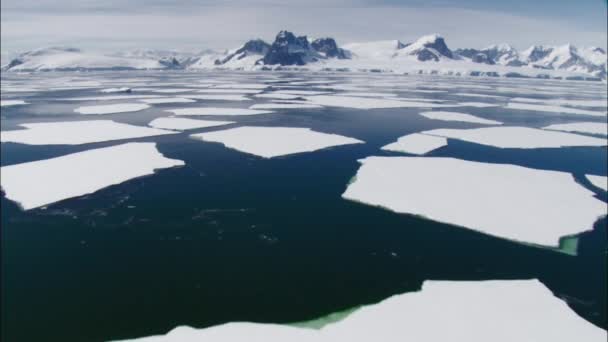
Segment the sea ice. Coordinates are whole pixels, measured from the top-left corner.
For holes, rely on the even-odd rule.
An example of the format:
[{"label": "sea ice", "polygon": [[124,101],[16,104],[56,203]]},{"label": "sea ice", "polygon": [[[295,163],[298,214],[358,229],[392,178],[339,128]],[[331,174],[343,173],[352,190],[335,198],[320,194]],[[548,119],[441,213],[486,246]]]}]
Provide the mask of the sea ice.
[{"label": "sea ice", "polygon": [[569,114],[579,115],[602,116],[606,116],[606,112],[593,111],[552,105],[537,104],[527,103],[523,103],[509,102],[506,107],[511,109],[532,111],[547,112],[551,112]]},{"label": "sea ice", "polygon": [[257,90],[245,89],[201,89],[196,92],[199,93],[220,94],[257,94],[261,92],[262,91]]},{"label": "sea ice", "polygon": [[323,108],[323,106],[318,105],[314,104],[302,103],[265,103],[261,104],[256,104],[249,107],[251,109],[312,109]]},{"label": "sea ice", "polygon": [[120,104],[100,105],[88,106],[84,106],[74,109],[74,112],[82,114],[109,114],[116,113],[133,112],[140,111],[151,107],[147,104],[127,103],[122,103]]},{"label": "sea ice", "polygon": [[64,98],[56,99],[62,101],[111,101],[115,100],[136,99],[162,98],[166,97],[161,95],[115,95],[111,96],[86,97]]},{"label": "sea ice", "polygon": [[563,105],[569,106],[586,107],[607,107],[606,100],[593,100],[589,99],[585,100],[556,99],[541,99],[527,98],[518,97],[510,99],[512,100],[510,101],[517,102],[538,103],[543,104],[562,106]]},{"label": "sea ice", "polygon": [[501,106],[498,104],[494,104],[478,102],[460,102],[459,104],[460,106],[469,107],[485,108],[496,107]]},{"label": "sea ice", "polygon": [[218,142],[223,144],[229,148],[266,158],[270,158],[280,156],[304,152],[310,152],[329,147],[349,144],[364,143],[357,139],[338,135],[322,133],[313,131],[308,128],[268,127],[252,127],[246,126],[225,130],[191,135],[192,138],[213,142]]},{"label": "sea ice", "polygon": [[168,98],[163,98],[143,99],[142,99],[138,101],[143,102],[149,104],[159,104],[180,103],[191,103],[196,102],[196,101],[189,98],[170,97]]},{"label": "sea ice", "polygon": [[266,93],[253,95],[254,97],[261,98],[280,99],[287,100],[291,100],[295,99],[302,98],[302,95],[289,94],[285,93],[272,92],[270,93]]},{"label": "sea ice", "polygon": [[571,132],[577,132],[593,134],[602,135],[608,135],[608,124],[604,123],[588,122],[578,122],[580,123],[557,124],[550,125],[542,128],[548,130],[553,130]]},{"label": "sea ice", "polygon": [[590,175],[585,175],[586,178],[595,186],[605,191],[608,191],[608,177],[604,176]]},{"label": "sea ice", "polygon": [[11,106],[24,105],[29,103],[22,100],[0,100],[0,107],[7,107]]},{"label": "sea ice", "polygon": [[124,182],[137,177],[153,174],[154,170],[184,165],[183,161],[164,157],[156,148],[156,143],[128,143],[115,146],[85,151],[49,159],[7,166],[0,168],[2,176],[0,182],[7,198],[18,203],[25,210],[39,207],[66,199],[89,194],[106,187]]},{"label": "sea ice", "polygon": [[178,130],[187,130],[192,129],[212,127],[230,124],[235,123],[232,121],[218,121],[202,120],[183,118],[175,118],[171,117],[169,118],[159,118],[155,119],[148,124],[149,126],[161,129]]},{"label": "sea ice", "polygon": [[539,281],[533,280],[446,281],[426,280],[419,291],[395,295],[376,304],[364,306],[340,321],[329,324],[319,330],[285,325],[239,322],[230,323],[203,329],[196,329],[184,326],[178,327],[164,335],[153,336],[130,340],[140,342],[231,342],[238,341],[261,342],[334,342],[338,341],[361,342],[379,341],[386,342],[400,342],[404,341],[427,342],[450,341],[485,342],[542,341],[569,342],[573,341],[602,342],[606,340],[606,332],[581,318]]},{"label": "sea ice", "polygon": [[455,112],[439,111],[429,111],[427,112],[422,112],[419,114],[425,117],[431,119],[446,121],[452,121],[467,122],[488,125],[501,125],[502,122],[480,118],[469,114]]},{"label": "sea ice", "polygon": [[221,95],[223,94],[210,94],[208,95],[184,95],[184,97],[194,99],[213,101],[251,101],[251,99],[243,95],[227,94]]},{"label": "sea ice", "polygon": [[318,96],[314,96],[306,97],[306,99],[312,103],[325,106],[330,106],[350,108],[363,109],[388,108],[421,108],[444,107],[447,105],[429,103],[427,102],[414,102],[402,101],[391,99],[370,98],[351,96],[343,96],[322,95]]},{"label": "sea ice", "polygon": [[131,92],[131,88],[127,87],[120,87],[118,88],[112,88],[102,89],[98,92],[105,93],[124,93]]},{"label": "sea ice", "polygon": [[19,125],[27,129],[2,131],[0,135],[0,141],[33,145],[74,145],[107,141],[126,139],[130,139],[169,134],[173,134],[174,132],[151,128],[137,126],[106,120],[93,120],[89,121],[54,122],[38,123],[28,123]]},{"label": "sea ice", "polygon": [[439,148],[447,145],[447,139],[445,138],[415,133],[401,137],[395,142],[384,146],[380,149],[385,150],[399,152],[403,152],[413,154],[422,155]]},{"label": "sea ice", "polygon": [[550,131],[524,127],[486,127],[488,128],[465,129],[437,129],[421,132],[423,134],[438,136],[501,148],[553,148],[571,146],[606,146],[608,142],[604,139],[584,136],[570,133]]},{"label": "sea ice", "polygon": [[166,111],[171,112],[176,115],[200,115],[217,116],[215,115],[224,116],[251,115],[253,115],[273,113],[273,111],[265,110],[258,110],[238,108],[204,107],[199,107],[197,108],[185,108],[168,110]]},{"label": "sea ice", "polygon": [[432,220],[459,226],[515,241],[557,247],[561,237],[575,234],[591,229],[598,218],[606,214],[606,204],[593,197],[593,193],[576,183],[570,173],[532,169],[514,165],[481,163],[450,158],[418,157],[369,157],[361,160],[362,165],[353,181],[342,196],[347,199],[385,208],[400,213],[416,215]]}]

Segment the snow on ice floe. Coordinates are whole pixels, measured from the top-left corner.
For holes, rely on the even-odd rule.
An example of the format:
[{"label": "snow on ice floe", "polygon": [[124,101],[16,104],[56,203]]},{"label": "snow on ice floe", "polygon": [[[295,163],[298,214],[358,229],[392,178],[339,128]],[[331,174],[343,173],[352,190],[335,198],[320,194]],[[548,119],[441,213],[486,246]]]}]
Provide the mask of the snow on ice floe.
[{"label": "snow on ice floe", "polygon": [[169,98],[159,98],[145,99],[141,99],[138,101],[143,102],[149,104],[161,104],[180,103],[192,103],[197,101],[189,98],[171,97],[167,97]]},{"label": "snow on ice floe", "polygon": [[101,115],[106,114],[120,113],[140,111],[151,107],[147,104],[129,103],[122,103],[120,104],[100,105],[88,106],[84,106],[74,109],[74,112],[82,114],[97,114]]},{"label": "snow on ice floe", "polygon": [[604,123],[588,122],[578,122],[580,123],[553,124],[542,128],[548,130],[553,130],[571,132],[577,132],[593,134],[602,135],[608,135],[608,124]]},{"label": "snow on ice floe", "polygon": [[500,125],[504,123],[498,121],[485,119],[474,116],[470,114],[456,112],[438,111],[419,112],[419,114],[427,118],[432,119],[446,121],[454,121],[474,123],[488,125]]},{"label": "snow on ice floe", "polygon": [[273,127],[258,127],[246,126],[226,130],[207,133],[194,134],[190,137],[205,141],[222,143],[227,147],[243,152],[266,158],[270,158],[280,156],[305,152],[310,152],[330,147],[351,144],[364,143],[363,141],[348,137],[332,134],[320,133],[307,128]]},{"label": "snow on ice floe", "polygon": [[499,104],[495,104],[479,102],[460,102],[459,104],[460,106],[469,107],[485,108],[496,107],[500,106]]},{"label": "snow on ice floe", "polygon": [[[158,88],[153,88],[149,89],[146,89],[147,91],[159,93],[179,93],[195,91],[198,89],[188,88],[168,88],[164,89]],[[134,89],[137,90],[139,89]]]},{"label": "snow on ice floe", "polygon": [[149,126],[161,129],[178,130],[187,130],[192,129],[212,127],[230,124],[235,123],[232,121],[218,121],[202,120],[183,118],[175,118],[171,117],[169,118],[159,118],[155,119],[148,124]]},{"label": "snow on ice floe", "polygon": [[606,116],[606,112],[594,111],[564,107],[553,105],[526,103],[509,102],[506,107],[511,109],[532,111],[547,112],[551,112],[569,114],[579,115],[602,116]]},{"label": "snow on ice floe", "polygon": [[178,327],[164,335],[153,336],[132,340],[139,342],[232,342],[237,341],[264,342],[334,342],[338,341],[361,342],[379,341],[388,342],[414,341],[421,342],[456,341],[481,342],[545,341],[564,342],[576,341],[603,342],[606,338],[606,332],[581,318],[539,281],[531,280],[452,281],[425,280],[420,291],[395,295],[378,303],[362,307],[341,320],[327,325],[319,330],[286,325],[240,322],[235,322],[203,329],[196,329],[184,326]]},{"label": "snow on ice floe", "polygon": [[251,101],[251,99],[243,95],[229,94],[206,94],[208,95],[202,94],[198,94],[200,95],[183,95],[184,97],[192,99],[204,100],[211,101]]},{"label": "snow on ice floe", "polygon": [[251,109],[314,109],[323,108],[323,106],[318,105],[314,104],[304,103],[265,103],[261,104],[256,104],[249,107]]},{"label": "snow on ice floe", "polygon": [[444,107],[450,107],[452,106],[441,104],[437,104],[426,102],[402,101],[391,99],[372,98],[351,96],[319,95],[321,96],[311,96],[305,98],[311,103],[326,106],[342,107],[346,108],[365,109],[397,108],[421,108]]},{"label": "snow on ice floe", "polygon": [[214,88],[235,89],[246,89],[261,90],[269,87],[270,85],[266,84],[246,83],[230,83],[228,84],[219,84],[214,86]]},{"label": "snow on ice floe", "polygon": [[592,100],[588,99],[584,100],[558,99],[543,99],[527,98],[517,97],[510,100],[516,102],[537,103],[551,105],[564,106],[587,107],[607,107],[607,103],[606,100]]},{"label": "snow on ice floe", "polygon": [[128,87],[120,87],[118,88],[108,88],[99,90],[99,92],[104,93],[126,93],[131,92],[132,89]]},{"label": "snow on ice floe", "polygon": [[102,96],[84,97],[64,98],[56,99],[62,101],[112,101],[116,100],[137,99],[163,98],[166,96],[158,95],[113,95],[109,96]]},{"label": "snow on ice floe", "polygon": [[176,115],[197,115],[220,116],[241,116],[274,113],[273,111],[267,110],[259,110],[239,108],[231,108],[209,107],[199,107],[195,108],[186,108],[166,110]]},{"label": "snow on ice floe", "polygon": [[13,106],[24,105],[29,104],[29,103],[23,100],[0,100],[0,107],[6,107]]},{"label": "snow on ice floe", "polygon": [[279,94],[298,95],[306,95],[310,96],[315,95],[320,95],[329,94],[329,92],[323,91],[302,90],[280,90],[272,92],[275,94]]},{"label": "snow on ice floe", "polygon": [[378,97],[382,98],[387,97],[396,97],[397,95],[398,94],[390,93],[369,92],[344,92],[346,93],[341,93],[340,96],[344,96],[365,97]]},{"label": "snow on ice floe", "polygon": [[40,207],[66,199],[89,194],[106,187],[124,182],[137,177],[153,174],[155,170],[184,165],[183,161],[164,157],[156,148],[156,143],[128,143],[115,146],[85,151],[49,159],[7,166],[0,168],[2,175],[0,184],[8,199],[16,202],[25,210]]},{"label": "snow on ice floe", "polygon": [[572,146],[607,146],[606,139],[597,138],[562,132],[548,131],[538,129],[523,127],[486,127],[488,128],[464,129],[437,129],[421,132],[423,134],[461,140],[473,143],[491,146],[501,148],[554,148]]},{"label": "snow on ice floe", "polygon": [[593,197],[593,193],[576,183],[570,173],[532,169],[514,165],[481,163],[450,158],[416,157],[369,157],[361,160],[362,164],[354,179],[342,196],[347,199],[385,208],[400,213],[416,215],[432,220],[463,227],[491,235],[521,242],[557,247],[561,237],[575,234],[592,229],[594,222],[606,213],[606,204]]},{"label": "snow on ice floe", "polygon": [[401,137],[395,142],[384,146],[380,149],[385,150],[399,152],[403,152],[413,154],[422,155],[447,145],[447,139],[445,138],[415,133]]},{"label": "snow on ice floe", "polygon": [[590,175],[585,175],[585,176],[594,186],[599,188],[605,191],[608,191],[608,177],[604,176]]},{"label": "snow on ice floe", "polygon": [[257,94],[261,92],[260,90],[244,89],[201,89],[196,91],[199,93],[220,94]]},{"label": "snow on ice floe", "polygon": [[30,123],[20,124],[21,127],[25,127],[26,129],[2,131],[0,137],[0,141],[33,145],[75,145],[125,139],[131,139],[169,134],[173,134],[174,132],[151,128],[137,126],[106,120],[92,120],[90,121],[54,122],[36,123]]},{"label": "snow on ice floe", "polygon": [[302,98],[303,95],[291,94],[275,92],[269,92],[271,93],[266,93],[253,95],[254,97],[261,98],[279,99],[286,100],[290,100]]}]

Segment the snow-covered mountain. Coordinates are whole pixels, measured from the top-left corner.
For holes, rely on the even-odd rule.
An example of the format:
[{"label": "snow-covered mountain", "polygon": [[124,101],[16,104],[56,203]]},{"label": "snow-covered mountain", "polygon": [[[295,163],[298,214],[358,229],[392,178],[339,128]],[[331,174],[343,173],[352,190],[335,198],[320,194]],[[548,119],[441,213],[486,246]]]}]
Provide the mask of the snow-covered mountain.
[{"label": "snow-covered mountain", "polygon": [[88,53],[72,48],[46,48],[20,54],[2,67],[3,71],[153,69],[234,69],[245,70],[299,68],[303,66],[313,70],[368,71],[381,71],[403,73],[440,73],[458,75],[482,75],[499,76],[585,78],[606,79],[608,73],[606,52],[600,48],[578,48],[569,44],[561,46],[548,46],[536,45],[520,52],[507,44],[492,45],[482,49],[467,48],[451,50],[443,37],[437,34],[426,35],[410,43],[393,40],[346,44],[340,47],[333,38],[310,39],[306,36],[298,36],[288,31],[280,31],[271,44],[259,39],[249,40],[237,49],[220,52],[207,50],[196,53],[186,53],[167,50],[137,50],[106,55]]}]

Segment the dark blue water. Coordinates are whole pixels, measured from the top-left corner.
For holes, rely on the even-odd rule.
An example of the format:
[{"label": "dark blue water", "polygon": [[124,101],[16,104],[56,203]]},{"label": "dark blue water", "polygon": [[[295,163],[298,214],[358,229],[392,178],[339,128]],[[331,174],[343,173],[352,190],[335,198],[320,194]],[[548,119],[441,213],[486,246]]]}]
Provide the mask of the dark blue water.
[{"label": "dark blue water", "polygon": [[[306,127],[361,139],[367,142],[268,160],[188,138],[188,134],[224,129],[228,126],[197,130],[168,136],[144,138],[135,141],[155,141],[165,157],[184,160],[187,165],[112,186],[83,197],[65,200],[44,208],[24,212],[2,196],[1,202],[2,274],[2,341],[99,341],[164,333],[178,325],[204,327],[230,321],[297,322],[383,299],[394,294],[418,290],[423,280],[539,279],[581,316],[606,329],[607,248],[606,219],[597,222],[594,230],[580,235],[578,256],[525,245],[344,200],[340,196],[359,167],[357,160],[372,155],[398,155],[379,148],[406,134],[434,128],[464,128],[476,125],[425,119],[412,109],[364,110],[330,108],[231,118],[239,125]],[[511,164],[573,173],[582,185],[592,189],[583,174],[607,175],[606,147],[519,150],[495,148],[450,140],[449,145],[430,154],[486,162]],[[97,119],[72,114],[73,108],[93,103],[58,101],[61,97],[96,96],[96,90],[85,89],[32,94],[18,94],[18,98],[28,98],[29,106],[2,108],[2,130],[14,129],[18,123],[64,120]],[[106,142],[76,146],[30,146],[7,143],[1,145],[1,165],[38,160],[115,144]],[[580,117],[518,111],[506,113],[504,108],[467,108],[460,111],[514,125],[541,127],[552,123],[582,121]],[[154,118],[168,115],[161,110],[202,104],[162,104],[142,112],[104,115],[103,119],[145,125]],[[248,83],[262,76],[253,74],[179,74],[152,76],[157,83],[229,77]],[[487,102],[497,100],[461,98],[446,94],[411,94],[395,88],[402,96]],[[132,73],[84,75],[92,79],[117,80]],[[254,102],[218,102],[210,105],[248,107]],[[414,79],[429,85],[453,81],[445,78]],[[502,81],[474,82],[498,87]],[[597,197],[606,202],[606,193],[598,192]],[[599,121],[603,119],[584,117],[585,121]],[[298,78],[319,77],[297,74]]]}]

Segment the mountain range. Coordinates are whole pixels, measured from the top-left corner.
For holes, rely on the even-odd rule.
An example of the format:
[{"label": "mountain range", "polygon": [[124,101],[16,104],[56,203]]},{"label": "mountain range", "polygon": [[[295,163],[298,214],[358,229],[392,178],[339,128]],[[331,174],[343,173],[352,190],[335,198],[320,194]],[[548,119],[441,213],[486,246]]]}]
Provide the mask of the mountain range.
[{"label": "mountain range", "polygon": [[606,80],[608,71],[606,51],[597,47],[579,48],[569,44],[558,46],[535,45],[521,52],[507,44],[494,45],[481,49],[470,48],[450,49],[442,36],[435,34],[424,36],[413,42],[405,43],[395,40],[347,44],[340,47],[334,39],[328,37],[311,39],[306,36],[298,36],[288,31],[280,31],[271,44],[259,39],[249,40],[237,49],[221,52],[207,50],[196,53],[183,53],[167,50],[138,50],[107,55],[88,53],[75,48],[55,47],[39,49],[22,53],[2,67],[2,71],[42,71],[103,70],[170,69],[224,69],[247,70],[306,69],[316,70],[446,74],[457,75],[587,79],[592,80]]}]

